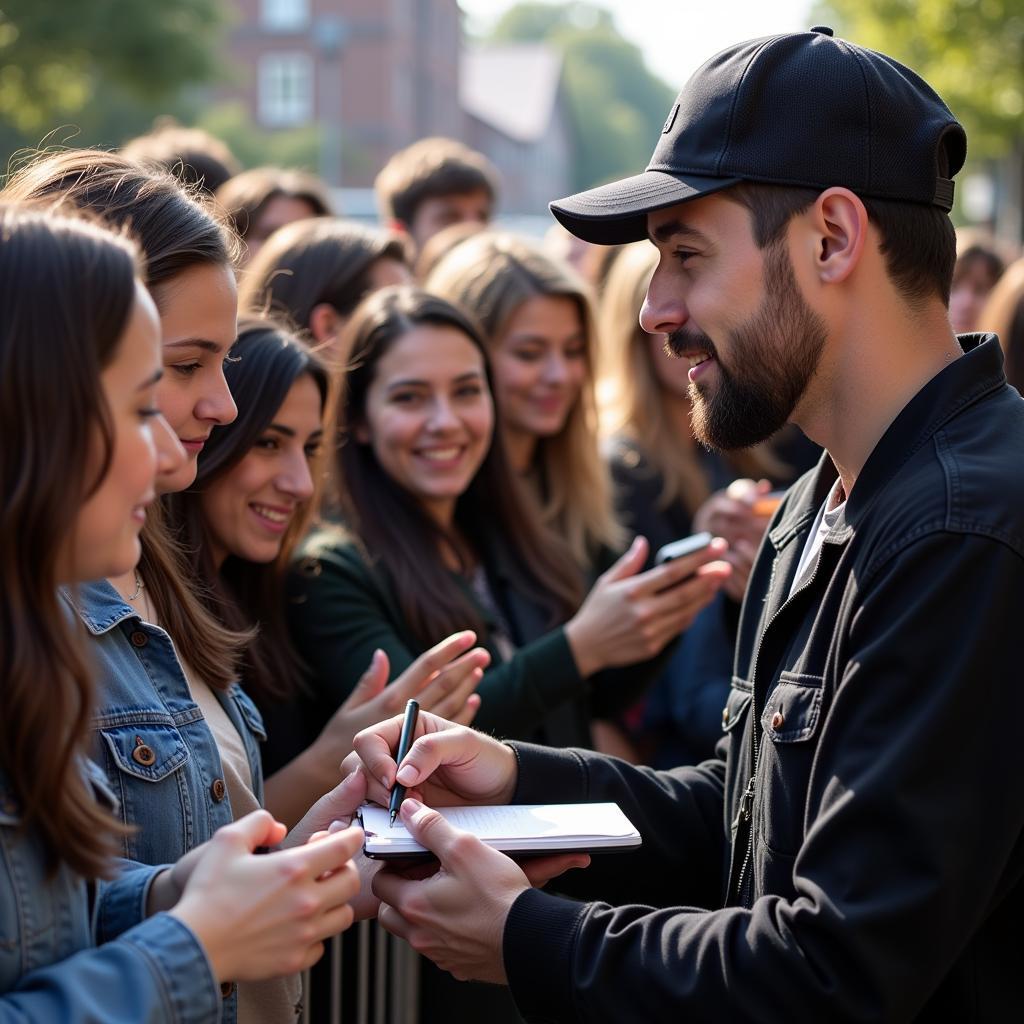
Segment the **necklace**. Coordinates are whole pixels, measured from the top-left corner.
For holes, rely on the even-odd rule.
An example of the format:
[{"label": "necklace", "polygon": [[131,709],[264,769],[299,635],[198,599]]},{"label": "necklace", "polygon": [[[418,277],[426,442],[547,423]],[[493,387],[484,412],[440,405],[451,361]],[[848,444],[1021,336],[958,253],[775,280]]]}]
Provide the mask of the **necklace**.
[{"label": "necklace", "polygon": [[137,568],[134,572],[134,579],[136,588],[133,594],[127,596],[127,600],[133,602],[137,600],[144,588],[144,584]]}]

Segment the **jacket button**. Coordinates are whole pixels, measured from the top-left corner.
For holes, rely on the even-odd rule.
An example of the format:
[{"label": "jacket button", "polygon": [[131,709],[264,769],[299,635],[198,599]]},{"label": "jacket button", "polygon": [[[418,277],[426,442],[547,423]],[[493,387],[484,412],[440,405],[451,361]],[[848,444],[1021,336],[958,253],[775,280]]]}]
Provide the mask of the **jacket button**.
[{"label": "jacket button", "polygon": [[222,982],[220,986],[220,991],[223,999],[227,999],[234,993],[235,985],[233,982]]},{"label": "jacket button", "polygon": [[222,802],[226,795],[226,787],[224,781],[219,778],[214,780],[210,787],[210,793],[215,802]]},{"label": "jacket button", "polygon": [[722,712],[722,723],[723,727],[728,725],[730,717],[730,713],[727,705]]},{"label": "jacket button", "polygon": [[156,755],[152,748],[137,738],[137,743],[132,752],[132,758],[139,764],[146,767],[152,766],[156,760]]},{"label": "jacket button", "polygon": [[771,728],[776,731],[782,728],[785,721],[785,718],[782,712],[777,711],[773,715],[771,721]]},{"label": "jacket button", "polygon": [[131,633],[130,638],[131,644],[137,648],[141,648],[146,646],[148,642],[147,634],[140,630],[137,630]]}]

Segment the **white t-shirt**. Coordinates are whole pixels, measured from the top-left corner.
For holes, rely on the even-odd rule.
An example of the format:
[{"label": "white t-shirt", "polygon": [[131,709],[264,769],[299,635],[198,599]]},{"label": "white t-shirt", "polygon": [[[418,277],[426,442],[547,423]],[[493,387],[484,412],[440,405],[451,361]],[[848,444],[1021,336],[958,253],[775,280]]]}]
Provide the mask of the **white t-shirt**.
[{"label": "white t-shirt", "polygon": [[790,591],[790,597],[809,581],[815,570],[824,538],[836,524],[841,515],[846,503],[846,498],[840,478],[836,483],[820,508],[804,547]]}]

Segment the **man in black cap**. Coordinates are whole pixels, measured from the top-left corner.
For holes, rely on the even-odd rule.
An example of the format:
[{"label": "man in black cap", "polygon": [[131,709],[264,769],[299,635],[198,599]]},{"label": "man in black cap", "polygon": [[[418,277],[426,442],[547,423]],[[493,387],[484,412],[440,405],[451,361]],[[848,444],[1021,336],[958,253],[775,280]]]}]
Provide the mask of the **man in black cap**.
[{"label": "man in black cap", "polygon": [[[820,463],[791,489],[772,523],[749,582],[718,759],[658,773],[591,753],[505,744],[427,716],[399,779],[414,791],[401,812],[408,827],[441,861],[442,871],[422,881],[382,872],[374,882],[383,924],[458,976],[508,983],[524,1016],[534,1021],[1003,1021],[1022,1018],[1024,951],[1018,924],[1024,909],[1024,806],[1021,744],[1012,734],[1024,718],[1018,627],[1024,605],[1024,401],[1006,385],[997,338],[953,335],[946,314],[956,244],[948,215],[966,147],[964,132],[937,95],[912,70],[818,29],[741,43],[711,59],[690,80],[671,111],[647,172],[552,204],[555,217],[581,238],[610,245],[649,236],[661,255],[640,320],[689,361],[695,430],[712,447],[746,447],[792,421],[827,450]],[[639,852],[602,858],[557,885],[589,903],[536,890],[514,862],[453,829],[422,802],[528,803],[614,799],[644,836]],[[362,733],[356,745],[379,800],[394,778],[398,719]],[[531,878],[551,874],[579,858],[533,867]]]}]

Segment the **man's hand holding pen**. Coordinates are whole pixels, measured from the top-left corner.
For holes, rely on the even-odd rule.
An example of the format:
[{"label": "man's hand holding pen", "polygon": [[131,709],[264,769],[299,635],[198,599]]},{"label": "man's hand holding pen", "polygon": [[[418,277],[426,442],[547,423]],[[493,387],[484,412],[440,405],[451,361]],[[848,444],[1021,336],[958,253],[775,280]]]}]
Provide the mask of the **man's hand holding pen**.
[{"label": "man's hand holding pen", "polygon": [[366,775],[368,799],[388,807],[396,781],[407,789],[400,811],[401,820],[416,839],[436,855],[440,868],[427,878],[405,877],[398,869],[380,869],[372,880],[373,893],[382,901],[378,915],[381,925],[461,980],[470,979],[500,983],[505,981],[502,947],[504,924],[513,902],[528,886],[541,886],[571,868],[588,866],[590,856],[578,853],[532,858],[522,865],[449,824],[429,806],[508,804],[514,793],[519,770],[513,749],[485,735],[422,712],[415,723],[414,742],[399,763],[394,756],[406,717],[399,716],[357,734],[354,753],[343,767]]}]

